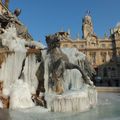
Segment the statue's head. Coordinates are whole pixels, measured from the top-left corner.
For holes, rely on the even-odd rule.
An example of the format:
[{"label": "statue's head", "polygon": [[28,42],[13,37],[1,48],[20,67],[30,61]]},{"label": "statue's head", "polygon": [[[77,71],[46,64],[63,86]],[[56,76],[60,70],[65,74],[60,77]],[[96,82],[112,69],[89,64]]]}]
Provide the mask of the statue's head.
[{"label": "statue's head", "polygon": [[17,8],[16,8],[14,12],[14,15],[18,17],[20,15],[21,11],[21,9]]},{"label": "statue's head", "polygon": [[50,35],[46,36],[46,42],[48,46],[48,48],[52,49],[53,48],[60,47],[60,39],[55,33],[54,35]]}]

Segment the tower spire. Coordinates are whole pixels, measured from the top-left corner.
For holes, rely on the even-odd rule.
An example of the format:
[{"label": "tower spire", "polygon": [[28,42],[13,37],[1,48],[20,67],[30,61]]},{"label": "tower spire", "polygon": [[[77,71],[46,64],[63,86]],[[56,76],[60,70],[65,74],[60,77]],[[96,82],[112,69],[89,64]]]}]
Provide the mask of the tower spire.
[{"label": "tower spire", "polygon": [[78,31],[77,35],[77,39],[80,39],[80,33]]},{"label": "tower spire", "polygon": [[86,13],[86,15],[90,16],[91,13],[90,10],[87,10]]},{"label": "tower spire", "polygon": [[63,26],[62,28],[61,26],[60,32],[63,32],[64,30]]},{"label": "tower spire", "polygon": [[71,30],[72,29],[68,28],[68,31],[67,31],[69,35],[71,34]]}]

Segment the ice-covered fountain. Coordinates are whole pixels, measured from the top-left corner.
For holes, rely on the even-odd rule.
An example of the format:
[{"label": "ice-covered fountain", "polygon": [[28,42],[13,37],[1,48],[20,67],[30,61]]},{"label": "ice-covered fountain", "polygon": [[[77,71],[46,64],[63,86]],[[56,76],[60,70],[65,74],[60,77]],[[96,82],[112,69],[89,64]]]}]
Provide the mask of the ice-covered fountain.
[{"label": "ice-covered fountain", "polygon": [[[95,87],[90,79],[94,73],[94,71],[87,60],[84,54],[80,52],[76,49],[65,48],[63,49],[60,48],[60,40],[59,36],[56,35],[58,34],[54,34],[46,37],[46,41],[48,46],[47,50],[42,52],[42,62],[39,67],[39,71],[44,69],[44,74],[43,78],[38,77],[38,80],[42,82],[44,79],[44,86],[40,86],[45,89],[45,99],[47,103],[47,107],[52,111],[59,112],[81,111],[84,111],[89,109],[90,108],[95,106],[97,101],[97,94],[95,88]],[[42,76],[41,74],[38,75]]]},{"label": "ice-covered fountain", "polygon": [[60,47],[60,38],[56,34],[46,37],[46,39],[48,46],[46,50],[42,44],[32,41],[27,41],[23,38],[18,37],[16,29],[13,25],[3,31],[0,36],[2,42],[2,46],[0,53],[1,64],[0,73],[0,81],[2,85],[2,95],[8,97],[9,108],[13,109],[26,108],[33,107],[37,105],[41,105],[45,107],[51,111],[58,112],[82,111],[85,111],[96,105],[97,99],[97,93],[95,87],[90,79],[94,73],[94,71],[87,60],[84,54],[75,49],[66,48],[62,49]]},{"label": "ice-covered fountain", "polygon": [[60,48],[60,41],[62,38],[56,34],[46,36],[47,48],[39,42],[33,41],[28,33],[26,28],[17,18],[21,10],[17,9],[14,13],[14,15],[7,10],[0,14],[0,24],[1,22],[0,31],[0,108],[8,108],[16,110],[18,109],[35,108],[35,106],[42,106],[42,110],[48,111],[61,112],[80,112],[85,111],[95,106],[97,102],[97,93],[92,81],[90,80],[95,72],[88,61],[85,55],[81,52],[74,48]]}]

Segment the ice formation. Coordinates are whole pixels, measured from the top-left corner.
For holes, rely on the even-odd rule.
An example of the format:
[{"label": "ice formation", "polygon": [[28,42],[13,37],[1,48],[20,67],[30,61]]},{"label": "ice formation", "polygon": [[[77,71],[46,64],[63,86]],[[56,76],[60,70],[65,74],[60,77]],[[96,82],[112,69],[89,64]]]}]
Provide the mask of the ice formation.
[{"label": "ice formation", "polygon": [[[50,72],[51,63],[52,62],[51,53],[50,55],[47,48],[47,50],[45,49],[37,53],[35,52],[38,50],[45,47],[41,44],[42,43],[31,41],[27,41],[24,39],[17,36],[16,29],[13,27],[8,27],[10,28],[4,30],[4,33],[0,35],[1,41],[2,39],[2,45],[7,49],[3,49],[3,52],[1,52],[3,58],[1,63],[0,74],[0,80],[3,81],[3,92],[2,90],[3,95],[11,97],[10,98],[10,106],[9,108],[13,109],[26,108],[30,108],[35,106],[31,98],[33,94],[36,100],[38,100],[38,99],[35,95],[38,88],[44,90],[39,92],[46,92],[43,94],[47,103],[47,108],[51,111],[58,112],[85,111],[96,105],[97,99],[96,97],[97,95],[95,88],[95,87],[91,86],[88,84],[86,84],[82,76],[82,75],[78,69],[66,69],[65,66],[67,60],[67,58],[70,63],[70,65],[77,66],[84,68],[84,62],[86,58],[84,54],[80,52],[76,49],[65,48],[60,50],[58,48],[58,56],[60,56],[62,52],[63,56],[64,54],[64,59],[66,59],[66,61],[60,61],[62,66],[58,66],[58,70],[64,71],[61,73],[55,72],[59,75],[64,75],[55,83],[51,82],[49,78],[53,75]],[[58,84],[58,86],[62,84],[62,87],[63,91],[59,93],[61,94],[56,93],[55,89],[53,84]],[[40,58],[37,58],[36,54],[38,54]],[[40,68],[43,63],[43,68],[39,69]],[[56,57],[53,53],[53,58]],[[38,72],[40,75],[36,76]],[[30,49],[31,46],[34,48]],[[30,46],[30,47],[26,47],[26,46]],[[31,50],[32,52],[29,51]],[[53,70],[54,72],[54,67]],[[45,90],[42,89],[44,88]]]},{"label": "ice formation", "polygon": [[[93,107],[95,107],[97,99],[96,96],[97,93],[92,89],[91,89],[87,86],[84,85],[84,87],[83,85],[84,89],[80,89],[76,91],[68,91],[65,93],[61,95],[57,95],[49,94],[45,96],[47,96],[46,98],[48,103],[48,107],[51,111],[58,112],[72,112],[70,111],[79,112],[77,111],[81,112],[86,111]],[[91,92],[88,91],[90,90]]]},{"label": "ice formation", "polygon": [[22,51],[25,52],[26,52],[25,45],[25,39],[22,39],[18,37],[17,36],[16,28],[15,27],[11,27],[5,30],[4,31],[4,32],[1,36],[3,46],[7,46],[8,47],[10,51],[21,51],[22,53]]},{"label": "ice formation", "polygon": [[3,108],[3,104],[1,100],[0,101],[0,108]]},{"label": "ice formation", "polygon": [[[16,30],[14,27],[9,27],[11,28],[6,29],[2,35],[0,35],[0,36],[2,40],[2,44],[6,47],[8,47],[9,50],[3,50],[3,53],[1,50],[1,54],[3,54],[4,60],[1,65],[0,72],[0,80],[3,81],[3,95],[8,96],[10,96],[10,108],[14,109],[17,108],[24,108],[33,106],[33,103],[31,99],[31,94],[35,94],[37,88],[38,82],[38,81],[35,74],[36,74],[36,70],[37,70],[40,63],[38,62],[36,62],[36,55],[32,53],[28,53],[26,48],[25,47],[26,44],[30,44],[25,39],[20,39],[22,38],[17,37]],[[38,49],[41,46],[41,44],[38,44]],[[23,96],[23,94],[25,91],[25,96]],[[35,43],[33,42],[31,44],[32,45]],[[23,84],[22,81],[26,82]],[[22,100],[22,96],[24,99],[24,100]],[[23,85],[24,87],[20,87]],[[26,97],[26,101],[25,101],[25,97]],[[17,79],[21,78],[20,79],[20,80]],[[20,102],[21,99],[22,101]]]},{"label": "ice formation", "polygon": [[28,85],[28,83],[24,82],[22,81],[24,80],[18,79],[20,80],[16,80],[16,81],[12,87],[11,89],[10,96],[10,108],[15,109],[25,108],[34,107],[34,104],[31,98],[30,89]]},{"label": "ice formation", "polygon": [[[45,76],[44,74],[45,82],[45,87],[46,91],[45,98],[47,102],[48,109],[55,112],[66,112],[77,111],[81,111],[79,112],[85,111],[95,106],[97,102],[97,93],[94,87],[87,85],[83,82],[83,80],[82,76],[78,70],[74,69],[70,70],[66,70],[64,73],[64,78],[63,82],[65,90],[65,91],[63,94],[59,95],[57,94],[49,88],[48,81],[49,76],[48,69],[50,62],[50,57],[48,53],[44,51],[43,56],[45,64]],[[79,63],[82,67],[84,64],[83,60],[84,61],[86,56],[82,53],[77,50],[78,49],[72,48],[74,49],[69,48],[65,48],[61,50],[68,56],[68,57],[71,62],[72,63],[77,64]]]},{"label": "ice formation", "polygon": [[[78,70],[74,69],[71,70],[66,70],[64,74],[65,88],[67,91],[70,87],[71,90],[79,90],[83,85],[82,73],[81,75],[80,72]],[[78,63],[82,65],[80,66],[84,65],[83,62],[84,61],[86,56],[81,52],[80,52],[75,48],[69,49],[71,48],[63,48],[62,51],[66,54],[67,54],[68,57],[71,63],[75,64],[79,64]]]}]

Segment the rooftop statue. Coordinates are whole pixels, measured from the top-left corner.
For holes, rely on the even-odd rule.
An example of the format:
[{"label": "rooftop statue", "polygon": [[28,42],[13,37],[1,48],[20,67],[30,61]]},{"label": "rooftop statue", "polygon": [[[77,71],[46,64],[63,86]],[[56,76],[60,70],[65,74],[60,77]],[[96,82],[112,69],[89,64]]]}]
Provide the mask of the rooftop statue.
[{"label": "rooftop statue", "polygon": [[1,28],[6,29],[12,26],[16,26],[14,27],[16,28],[18,37],[25,38],[27,40],[33,40],[33,39],[29,34],[27,29],[18,18],[19,14],[20,16],[21,11],[22,10],[18,8],[16,9],[15,9],[14,13],[12,13],[5,7],[8,6],[9,1],[7,0],[5,2],[5,6],[2,2],[2,6],[5,10],[4,12],[2,9],[0,16],[0,20]]}]

